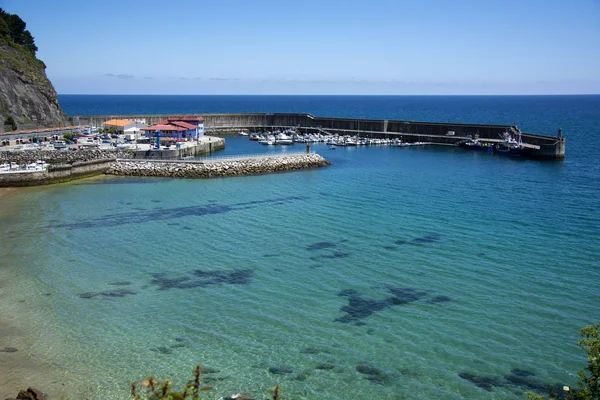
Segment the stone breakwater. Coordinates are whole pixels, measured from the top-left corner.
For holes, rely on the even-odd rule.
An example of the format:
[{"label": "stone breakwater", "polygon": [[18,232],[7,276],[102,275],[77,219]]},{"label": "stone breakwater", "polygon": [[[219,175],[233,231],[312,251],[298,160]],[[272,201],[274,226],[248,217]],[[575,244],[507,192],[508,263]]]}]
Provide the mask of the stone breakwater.
[{"label": "stone breakwater", "polygon": [[44,161],[49,164],[72,164],[99,160],[116,159],[128,159],[133,157],[133,151],[110,150],[90,149],[73,151],[40,150],[16,151],[0,151],[0,163],[7,163],[12,162],[18,164],[34,163],[39,160]]},{"label": "stone breakwater", "polygon": [[187,178],[202,178],[252,175],[324,167],[332,164],[321,156],[317,154],[300,154],[296,155],[287,155],[219,160],[213,160],[190,162],[172,162],[141,160],[119,160],[113,163],[106,173],[115,175],[136,176],[170,177]]}]

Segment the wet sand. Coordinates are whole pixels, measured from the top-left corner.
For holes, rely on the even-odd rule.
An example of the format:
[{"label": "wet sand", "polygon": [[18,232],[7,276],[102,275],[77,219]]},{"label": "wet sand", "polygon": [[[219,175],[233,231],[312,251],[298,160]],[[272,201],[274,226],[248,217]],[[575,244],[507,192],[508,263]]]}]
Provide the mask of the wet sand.
[{"label": "wet sand", "polygon": [[2,318],[0,325],[0,399],[15,398],[20,390],[24,390],[31,386],[45,393],[51,392],[54,395],[57,391],[56,384],[51,384],[50,379],[55,380],[56,377],[50,378],[49,374],[53,374],[53,368],[34,359],[28,352],[27,338],[23,336],[24,332],[14,326]]},{"label": "wet sand", "polygon": [[18,192],[18,188],[12,188],[8,187],[10,188],[0,188],[0,199],[1,199],[5,196],[12,194],[13,194],[16,192]]},{"label": "wet sand", "polygon": [[[32,353],[33,344],[40,333],[38,329],[32,330],[32,326],[27,320],[33,308],[37,307],[36,302],[24,294],[17,294],[10,290],[11,285],[16,283],[13,279],[21,279],[17,277],[11,276],[10,267],[6,264],[7,260],[0,260],[0,399],[15,398],[20,390],[25,390],[30,386],[36,388],[49,395],[51,399],[59,399],[65,397],[64,389],[66,380],[58,367],[39,355]],[[15,213],[18,206],[18,195],[24,193],[27,189],[19,188],[0,188],[0,228],[4,218]]]},{"label": "wet sand", "polygon": [[[31,341],[35,339],[26,327],[18,326],[18,319],[13,315],[5,315],[0,318],[0,399],[15,398],[20,390],[24,390],[29,387],[33,387],[49,395],[53,399],[66,398],[64,390],[68,381],[58,366],[31,353]],[[0,279],[0,285],[6,285],[6,279]],[[0,295],[0,299],[4,302],[6,296]]]}]

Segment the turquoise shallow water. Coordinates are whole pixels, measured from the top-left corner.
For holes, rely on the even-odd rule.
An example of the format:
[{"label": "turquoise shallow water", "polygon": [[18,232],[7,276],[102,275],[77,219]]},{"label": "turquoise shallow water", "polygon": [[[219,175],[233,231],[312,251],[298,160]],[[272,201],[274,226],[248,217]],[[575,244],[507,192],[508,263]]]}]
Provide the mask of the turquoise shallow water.
[{"label": "turquoise shallow water", "polygon": [[[600,299],[598,174],[580,137],[567,142],[568,158],[563,163],[518,160],[448,148],[425,149],[377,147],[339,148],[332,152],[324,144],[312,147],[334,164],[324,169],[260,176],[204,180],[135,179],[106,177],[26,191],[2,200],[0,286],[4,307],[35,328],[24,345],[32,356],[50,362],[61,378],[47,383],[51,390],[78,388],[94,399],[127,399],[129,383],[152,374],[185,383],[197,362],[220,371],[204,378],[216,388],[206,399],[246,391],[262,397],[278,382],[292,399],[461,399],[518,399],[541,384],[576,384],[574,373],[585,365],[585,354],[575,345],[580,327],[600,320],[597,304]],[[239,137],[228,137],[225,155],[266,151],[266,147]],[[476,387],[469,374],[489,377],[490,387]],[[123,298],[92,294],[117,291]]]}]

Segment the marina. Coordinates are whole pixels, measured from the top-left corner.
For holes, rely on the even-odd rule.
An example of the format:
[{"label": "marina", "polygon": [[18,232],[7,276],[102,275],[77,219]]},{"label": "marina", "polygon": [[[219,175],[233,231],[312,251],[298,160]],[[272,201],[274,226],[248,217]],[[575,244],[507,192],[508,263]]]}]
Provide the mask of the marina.
[{"label": "marina", "polygon": [[[293,135],[300,141],[312,138],[334,137],[343,142],[334,145],[393,144],[427,143],[434,145],[452,145],[457,146],[474,139],[491,143],[501,152],[503,142],[518,140],[519,151],[512,150],[512,154],[533,158],[553,160],[562,160],[565,156],[566,141],[560,127],[556,136],[543,135],[521,131],[517,125],[498,125],[405,121],[317,117],[310,114],[265,113],[241,114],[212,114],[204,113],[200,115],[204,123],[204,129],[207,135],[214,135],[248,133],[249,140],[254,140],[266,145],[284,144],[288,145],[294,142]],[[145,121],[149,124],[156,124],[174,117],[162,115],[126,115],[82,116],[73,117],[81,126],[92,127],[100,127],[104,122],[122,118]],[[24,133],[4,133],[1,137],[11,143],[18,137],[22,139]],[[47,139],[42,133],[26,133],[27,140],[41,136]],[[177,118],[197,118],[199,114],[186,114]]]}]

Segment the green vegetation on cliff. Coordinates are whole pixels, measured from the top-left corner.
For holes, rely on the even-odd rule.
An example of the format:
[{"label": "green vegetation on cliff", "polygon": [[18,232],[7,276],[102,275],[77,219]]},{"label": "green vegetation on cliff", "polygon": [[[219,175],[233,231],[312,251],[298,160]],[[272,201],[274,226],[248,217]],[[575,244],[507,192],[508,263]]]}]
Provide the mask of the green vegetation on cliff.
[{"label": "green vegetation on cliff", "polygon": [[[35,74],[40,68],[45,69],[46,65],[40,60],[24,46],[14,42],[9,36],[0,36],[0,58],[7,61],[12,69],[21,71],[27,75],[30,79],[33,78],[32,74]],[[4,68],[0,62],[0,69]]]},{"label": "green vegetation on cliff", "polygon": [[1,7],[0,10],[0,36],[3,37],[8,38],[13,42],[24,47],[35,56],[38,49],[35,43],[34,38],[26,28],[26,24],[18,15],[5,12]]},{"label": "green vegetation on cliff", "polygon": [[56,92],[46,75],[46,65],[36,58],[37,47],[33,37],[26,27],[26,23],[17,15],[8,13],[0,8],[0,88],[0,130],[31,129],[33,128],[59,126],[67,123],[67,116],[59,106]]},{"label": "green vegetation on cliff", "polygon": [[[26,23],[17,15],[7,13],[0,7],[0,57],[8,62],[12,69],[21,71],[27,75],[32,80],[39,67],[46,68],[45,64],[40,60],[36,58],[36,53],[38,49],[30,32],[26,29]],[[9,48],[15,50],[10,52]],[[2,64],[0,64],[0,68],[3,68]]]}]

